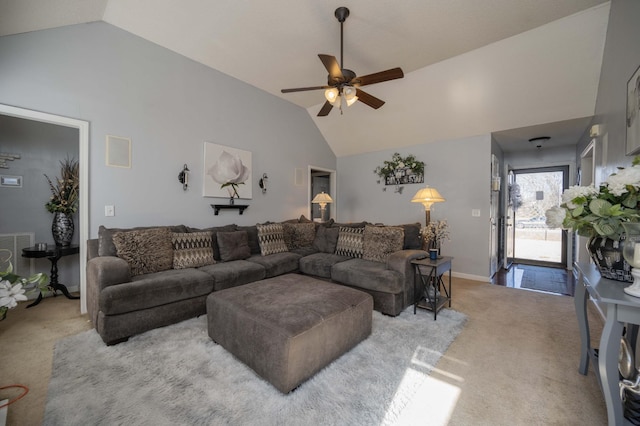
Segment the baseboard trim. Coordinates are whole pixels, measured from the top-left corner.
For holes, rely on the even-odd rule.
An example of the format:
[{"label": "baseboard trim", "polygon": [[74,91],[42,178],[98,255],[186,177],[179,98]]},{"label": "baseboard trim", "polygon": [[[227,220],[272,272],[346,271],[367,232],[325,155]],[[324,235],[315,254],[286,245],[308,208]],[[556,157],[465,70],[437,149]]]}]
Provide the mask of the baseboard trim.
[{"label": "baseboard trim", "polygon": [[490,277],[485,276],[481,276],[469,274],[466,274],[452,271],[452,277],[454,277],[477,281],[490,283],[491,281]]}]

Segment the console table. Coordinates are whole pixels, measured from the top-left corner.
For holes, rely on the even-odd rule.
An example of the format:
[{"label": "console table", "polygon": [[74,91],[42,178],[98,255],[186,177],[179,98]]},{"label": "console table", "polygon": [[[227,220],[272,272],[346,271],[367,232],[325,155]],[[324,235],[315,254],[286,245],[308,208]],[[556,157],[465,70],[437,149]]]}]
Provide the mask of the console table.
[{"label": "console table", "polygon": [[[626,294],[623,290],[629,283],[611,280],[601,277],[593,264],[577,262],[573,265],[578,274],[574,300],[580,333],[581,344],[579,372],[585,376],[588,371],[589,360],[593,361],[596,375],[601,385],[606,405],[609,425],[628,425],[632,424],[623,415],[623,409],[620,397],[618,360],[624,323],[640,325],[640,299]],[[598,304],[606,308],[606,318],[600,341],[599,349],[591,348],[587,311],[588,296],[592,297]]]},{"label": "console table", "polygon": [[[428,258],[418,259],[411,261],[415,271],[414,284],[414,315],[418,307],[434,311],[434,320],[437,320],[437,313],[446,303],[450,308],[452,295],[451,290],[451,262],[454,257],[442,256],[435,260]],[[445,285],[442,279],[442,275],[448,271],[448,289]],[[433,288],[434,296],[432,299],[428,294],[429,287]],[[438,292],[441,287],[445,293],[445,296],[439,295],[438,297]],[[422,299],[422,293],[426,290],[427,294],[423,303]]]},{"label": "console table", "polygon": [[[60,258],[64,256],[79,254],[79,245],[59,246],[47,244],[45,249],[34,246],[22,249],[22,256],[28,258],[47,258],[51,263],[51,270],[50,281],[47,286],[53,291],[54,296],[56,296],[59,289],[68,299],[79,299],[79,296],[72,296],[69,292],[66,286],[58,282],[58,270],[57,263]],[[35,302],[34,302],[26,307],[28,308],[39,304],[43,297],[40,291]]]}]

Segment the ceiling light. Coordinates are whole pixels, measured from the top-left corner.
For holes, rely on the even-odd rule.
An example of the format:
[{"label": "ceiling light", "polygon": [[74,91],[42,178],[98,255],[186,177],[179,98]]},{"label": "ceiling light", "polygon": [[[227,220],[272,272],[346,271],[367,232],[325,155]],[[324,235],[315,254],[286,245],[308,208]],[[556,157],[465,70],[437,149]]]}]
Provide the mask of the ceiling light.
[{"label": "ceiling light", "polygon": [[333,87],[325,90],[325,97],[329,103],[333,104],[337,100],[339,92],[337,88]]},{"label": "ceiling light", "polygon": [[538,148],[541,148],[545,142],[546,143],[548,140],[552,139],[548,136],[544,136],[540,137],[537,137],[529,139],[529,142],[533,144]]},{"label": "ceiling light", "polygon": [[357,92],[356,88],[352,86],[345,86],[343,89],[343,94],[347,103],[348,106],[350,106],[358,100],[358,97],[356,96]]}]

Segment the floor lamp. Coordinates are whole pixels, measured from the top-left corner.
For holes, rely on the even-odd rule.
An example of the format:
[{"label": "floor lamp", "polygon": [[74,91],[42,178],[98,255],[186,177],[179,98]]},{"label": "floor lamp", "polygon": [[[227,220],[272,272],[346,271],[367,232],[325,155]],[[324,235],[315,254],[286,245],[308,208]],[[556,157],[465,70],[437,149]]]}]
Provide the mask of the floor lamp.
[{"label": "floor lamp", "polygon": [[324,214],[326,207],[327,203],[333,203],[333,199],[327,194],[323,191],[324,192],[319,193],[313,198],[312,203],[315,204],[319,204],[320,210],[320,216],[321,222],[324,222]]},{"label": "floor lamp", "polygon": [[429,226],[430,220],[430,215],[431,205],[438,202],[442,202],[446,201],[438,191],[434,188],[427,186],[419,190],[412,199],[411,202],[422,203],[425,208],[425,212],[426,222],[425,226]]}]

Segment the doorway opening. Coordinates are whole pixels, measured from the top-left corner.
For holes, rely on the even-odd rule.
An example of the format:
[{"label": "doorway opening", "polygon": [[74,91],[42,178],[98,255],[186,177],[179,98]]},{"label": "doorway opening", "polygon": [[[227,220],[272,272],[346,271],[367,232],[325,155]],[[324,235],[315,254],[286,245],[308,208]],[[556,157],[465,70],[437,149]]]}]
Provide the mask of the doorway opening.
[{"label": "doorway opening", "polygon": [[[309,208],[309,216],[312,221],[319,222],[325,222],[332,218],[336,219],[336,190],[335,177],[336,171],[313,166],[309,166],[309,196],[308,200]],[[322,214],[319,204],[311,203],[315,196],[323,191],[332,198],[333,202],[327,204],[324,212],[324,216],[320,215]]]},{"label": "doorway opening", "polygon": [[545,213],[547,209],[561,204],[562,193],[568,186],[569,165],[560,166],[514,170],[514,176],[515,184],[519,191],[514,210],[514,263],[566,268],[567,250],[567,230],[547,228]]},{"label": "doorway opening", "polygon": [[0,114],[3,115],[73,128],[78,129],[79,161],[80,187],[79,206],[78,210],[79,218],[79,222],[78,226],[80,251],[79,256],[80,291],[81,313],[83,314],[87,312],[86,294],[86,269],[87,247],[86,242],[89,236],[88,184],[89,140],[89,123],[85,121],[57,115],[0,104]]}]

